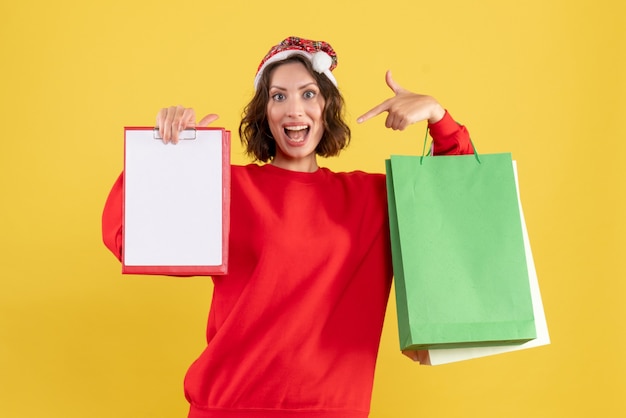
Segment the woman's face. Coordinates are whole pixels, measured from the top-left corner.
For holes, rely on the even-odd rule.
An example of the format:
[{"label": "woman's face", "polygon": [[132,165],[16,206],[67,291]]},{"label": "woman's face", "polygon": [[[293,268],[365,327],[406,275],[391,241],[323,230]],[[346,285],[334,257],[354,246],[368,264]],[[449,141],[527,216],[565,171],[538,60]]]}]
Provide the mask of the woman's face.
[{"label": "woman's face", "polygon": [[290,170],[311,172],[317,169],[316,155],[315,151],[324,133],[323,120],[323,113],[325,101],[315,80],[301,63],[286,63],[275,68],[270,78],[269,93],[269,99],[267,107],[267,114],[270,130],[276,142],[276,155],[271,163],[277,166]]}]

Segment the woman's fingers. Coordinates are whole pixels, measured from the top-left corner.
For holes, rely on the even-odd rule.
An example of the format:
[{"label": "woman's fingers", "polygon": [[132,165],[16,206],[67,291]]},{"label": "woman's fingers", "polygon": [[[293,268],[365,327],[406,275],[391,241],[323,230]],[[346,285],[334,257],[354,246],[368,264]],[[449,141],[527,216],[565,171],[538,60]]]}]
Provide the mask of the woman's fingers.
[{"label": "woman's fingers", "polygon": [[209,114],[205,116],[197,123],[197,126],[202,127],[208,126],[211,123],[220,118],[217,114]]},{"label": "woman's fingers", "polygon": [[187,108],[180,106],[171,106],[167,108],[162,108],[157,115],[157,125],[160,136],[164,143],[173,142],[175,145],[178,141],[180,132],[187,128],[195,126],[195,112],[193,108]]}]

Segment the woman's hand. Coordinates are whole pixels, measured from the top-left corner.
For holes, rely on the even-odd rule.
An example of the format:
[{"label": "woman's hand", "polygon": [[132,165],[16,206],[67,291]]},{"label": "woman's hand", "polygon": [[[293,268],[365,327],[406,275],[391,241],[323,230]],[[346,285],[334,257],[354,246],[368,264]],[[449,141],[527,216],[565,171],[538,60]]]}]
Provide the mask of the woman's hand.
[{"label": "woman's hand", "polygon": [[435,123],[442,119],[445,114],[445,110],[434,98],[430,96],[413,93],[403,88],[394,81],[389,70],[386,75],[386,83],[395,94],[395,96],[388,99],[373,108],[358,118],[357,122],[362,123],[378,115],[383,112],[388,112],[385,127],[397,130],[403,130],[410,125],[427,119],[429,123]]},{"label": "woman's hand", "polygon": [[157,114],[156,123],[161,137],[164,143],[170,142],[174,144],[178,143],[179,134],[183,129],[198,127],[205,127],[220,117],[216,114],[209,114],[203,117],[200,121],[196,123],[196,116],[193,108],[185,108],[179,105],[161,109]]},{"label": "woman's hand", "polygon": [[425,361],[422,359],[423,353],[423,351],[413,350],[403,350],[402,353],[403,354],[408,357],[415,362],[420,362]]}]

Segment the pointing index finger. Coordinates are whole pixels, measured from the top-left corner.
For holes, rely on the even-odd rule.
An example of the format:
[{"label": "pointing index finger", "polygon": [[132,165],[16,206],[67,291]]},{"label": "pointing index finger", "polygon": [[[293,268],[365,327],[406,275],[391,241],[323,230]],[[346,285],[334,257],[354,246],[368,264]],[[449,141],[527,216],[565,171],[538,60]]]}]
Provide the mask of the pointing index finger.
[{"label": "pointing index finger", "polygon": [[385,101],[376,106],[358,118],[357,119],[357,123],[362,123],[388,110],[389,109],[388,104],[388,100],[385,100]]}]

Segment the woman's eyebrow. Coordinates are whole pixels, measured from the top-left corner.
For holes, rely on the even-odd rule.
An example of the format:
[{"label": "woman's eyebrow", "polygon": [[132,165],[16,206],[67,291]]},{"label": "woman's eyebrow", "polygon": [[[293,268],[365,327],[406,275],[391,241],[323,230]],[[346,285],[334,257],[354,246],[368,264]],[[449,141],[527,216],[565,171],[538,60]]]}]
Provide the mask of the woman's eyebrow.
[{"label": "woman's eyebrow", "polygon": [[[307,83],[298,87],[297,89],[300,90],[310,87],[312,85],[319,88],[316,82],[310,82],[308,83]],[[275,89],[285,91],[287,90],[287,88],[276,85],[270,85],[269,87],[270,91],[271,89]]]}]

